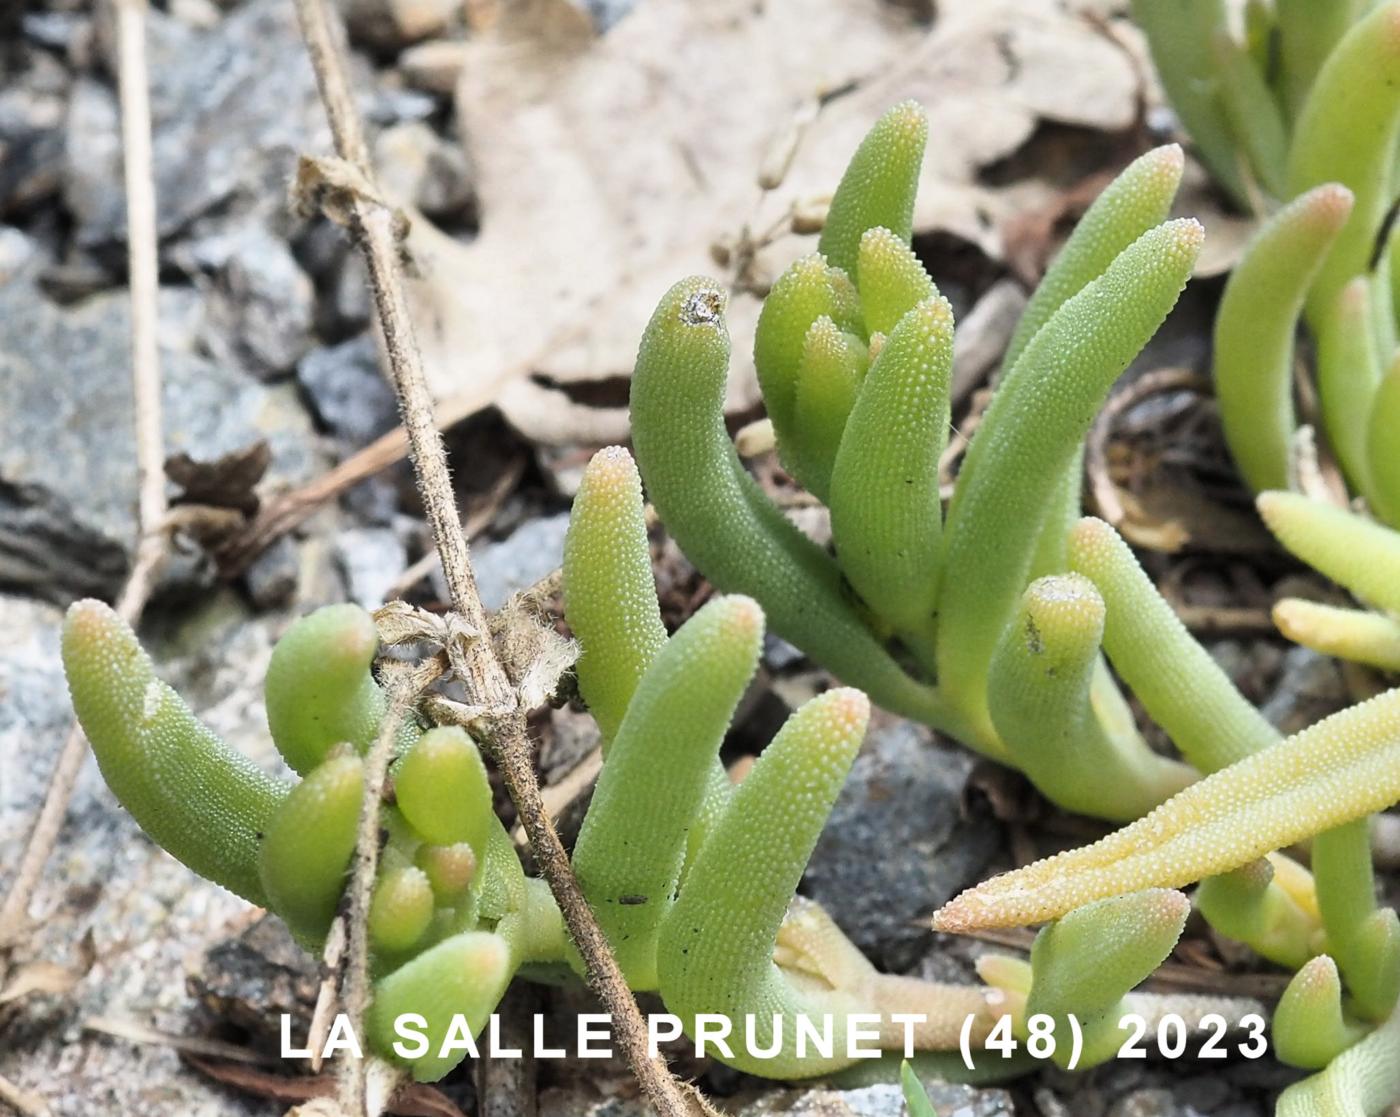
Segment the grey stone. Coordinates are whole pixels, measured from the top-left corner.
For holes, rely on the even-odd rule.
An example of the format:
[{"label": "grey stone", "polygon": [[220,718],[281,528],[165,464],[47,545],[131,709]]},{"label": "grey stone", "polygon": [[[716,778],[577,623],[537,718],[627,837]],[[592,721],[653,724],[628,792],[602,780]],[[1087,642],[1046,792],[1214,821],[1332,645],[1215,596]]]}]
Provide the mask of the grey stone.
[{"label": "grey stone", "polygon": [[1186,1117],[1185,1112],[1178,1105],[1170,1090],[1162,1088],[1152,1088],[1134,1092],[1119,1100],[1110,1111],[1110,1117]]},{"label": "grey stone", "polygon": [[[84,594],[114,595],[124,578],[135,539],[136,475],[133,410],[129,368],[129,302],[123,293],[100,294],[68,309],[51,304],[32,284],[15,282],[0,288],[0,415],[18,416],[0,447],[0,582],[60,601]],[[162,346],[165,450],[170,454],[184,449],[204,461],[267,438],[273,451],[272,482],[300,482],[319,468],[311,422],[292,393],[270,390],[185,348]],[[187,330],[189,291],[162,293],[163,343],[182,340]]]},{"label": "grey stone", "polygon": [[[781,1091],[767,1094],[739,1111],[739,1117],[775,1117],[780,1114],[792,1117],[905,1117],[907,1112],[900,1087],[893,1084],[880,1084],[845,1090],[822,1088]],[[963,1085],[928,1083],[926,1089],[933,1111],[939,1117],[1014,1117],[1015,1110],[1009,1095],[1000,1090],[983,1090]]]},{"label": "grey stone", "polygon": [[216,359],[238,364],[260,379],[274,378],[289,371],[313,344],[315,293],[310,279],[300,268],[286,242],[256,223],[243,223],[202,238],[176,251],[175,258],[189,271],[209,275],[207,348]]},{"label": "grey stone", "polygon": [[926,919],[935,909],[978,878],[1000,844],[999,827],[988,817],[961,818],[960,797],[973,760],[963,751],[937,743],[928,729],[903,721],[873,728],[820,838],[804,878],[803,892],[823,905],[858,946],[877,963],[898,971],[911,967],[931,938]]},{"label": "grey stone", "polygon": [[1283,666],[1274,692],[1261,707],[1263,715],[1285,735],[1293,734],[1349,704],[1351,700],[1340,666],[1336,660],[1303,647],[1292,647],[1284,655]]},{"label": "grey stone", "polygon": [[1211,1114],[1218,1113],[1229,1099],[1231,1091],[1229,1083],[1219,1076],[1213,1075],[1198,1075],[1193,1077],[1185,1078],[1174,1086],[1174,1093],[1180,1104],[1201,1113]]},{"label": "grey stone", "polygon": [[377,349],[372,337],[366,334],[338,345],[319,348],[307,354],[297,365],[297,378],[321,424],[334,435],[357,447],[368,443],[397,424],[397,407],[393,391],[380,372]]},{"label": "grey stone", "polygon": [[367,268],[358,254],[352,253],[345,257],[342,266],[333,274],[323,306],[327,329],[333,334],[357,333],[364,330],[370,323],[373,311]]},{"label": "grey stone", "polygon": [[[563,513],[528,521],[506,539],[477,546],[473,551],[473,562],[482,603],[489,610],[500,608],[511,594],[526,589],[561,565],[564,539],[568,524],[568,513]],[[440,592],[445,592],[445,586],[439,586],[442,576],[440,570],[434,573],[434,583]]]},{"label": "grey stone", "polygon": [[348,597],[353,601],[367,608],[377,608],[385,602],[394,583],[407,567],[407,553],[403,542],[392,529],[379,527],[349,529],[340,533],[335,540],[335,552],[346,582]]},{"label": "grey stone", "polygon": [[19,229],[9,226],[0,226],[0,285],[6,284],[33,266],[42,257],[42,248],[37,242]]},{"label": "grey stone", "polygon": [[589,13],[599,33],[605,33],[632,11],[636,0],[583,0],[583,6]]},{"label": "grey stone", "polygon": [[402,123],[426,121],[441,109],[442,101],[427,93],[411,88],[390,86],[376,89],[374,97],[366,106],[366,118],[374,126],[383,128]]},{"label": "grey stone", "polygon": [[76,12],[54,11],[27,12],[22,18],[21,24],[24,35],[30,41],[51,50],[63,50],[85,21],[85,17]]},{"label": "grey stone", "polygon": [[772,670],[780,671],[797,665],[805,661],[805,655],[801,650],[775,634],[766,632],[763,644],[763,660]]},{"label": "grey stone", "polygon": [[[161,66],[152,61],[153,138],[159,230],[164,239],[211,212],[237,209],[280,210],[285,204],[285,191],[299,152],[328,150],[329,134],[291,6],[279,0],[246,0],[210,31],[199,31],[169,17],[160,23],[170,30],[168,52],[152,37],[152,49],[162,53]],[[125,234],[113,99],[110,91],[89,80],[79,82],[70,119],[67,196],[78,222],[77,241],[84,246],[122,241]]]},{"label": "grey stone", "polygon": [[26,836],[31,813],[41,803],[46,772],[36,758],[49,750],[45,743],[62,735],[68,723],[68,696],[59,656],[59,628],[63,614],[50,604],[0,594],[0,625],[6,636],[0,644],[0,848],[16,849]]},{"label": "grey stone", "polygon": [[0,215],[10,218],[19,213],[38,213],[42,220],[51,221],[55,214],[38,210],[59,190],[63,178],[64,144],[63,128],[72,80],[66,70],[45,51],[26,51],[24,62],[10,73],[5,90],[0,90]]},{"label": "grey stone", "polygon": [[77,225],[80,243],[86,245],[112,239],[114,231],[125,223],[119,112],[115,95],[110,88],[89,77],[80,77],[74,85],[69,102],[64,138],[63,200]]},{"label": "grey stone", "polygon": [[276,540],[251,563],[244,576],[245,584],[254,606],[260,609],[273,609],[288,604],[295,594],[298,586],[299,562],[296,545],[289,536],[281,536]]},{"label": "grey stone", "polygon": [[463,145],[442,139],[427,123],[416,121],[394,125],[380,133],[375,142],[376,165],[381,168],[380,183],[391,197],[413,206],[431,218],[462,221],[471,215],[476,205],[471,166]]},{"label": "grey stone", "polygon": [[214,945],[207,953],[199,970],[191,975],[187,983],[189,992],[213,1018],[232,1024],[269,1044],[280,1041],[280,1018],[284,1014],[292,1018],[292,1034],[298,1037],[307,1034],[320,982],[319,961],[297,944],[281,918],[267,914],[238,934]]}]

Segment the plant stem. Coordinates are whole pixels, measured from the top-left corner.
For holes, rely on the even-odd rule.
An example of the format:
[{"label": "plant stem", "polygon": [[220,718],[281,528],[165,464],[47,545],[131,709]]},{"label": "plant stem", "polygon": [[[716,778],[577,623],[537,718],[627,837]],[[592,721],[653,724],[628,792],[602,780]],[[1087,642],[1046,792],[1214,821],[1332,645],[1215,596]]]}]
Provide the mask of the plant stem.
[{"label": "plant stem", "polygon": [[[402,282],[396,214],[364,192],[352,192],[348,202],[350,230],[366,260],[382,337],[417,478],[455,611],[470,630],[463,652],[466,685],[472,704],[485,711],[475,727],[492,751],[530,841],[533,854],[558,903],[570,933],[584,959],[589,981],[611,1015],[621,1048],[651,1105],[665,1117],[683,1117],[712,1112],[697,1092],[674,1079],[661,1058],[648,1055],[644,1021],[571,870],[566,853],[543,806],[526,731],[524,711],[489,641],[487,620],[477,590],[425,378]],[[325,0],[297,0],[297,11],[340,157],[372,185],[373,175],[359,118],[349,91],[339,24]],[[351,923],[352,957],[355,936],[365,934],[359,920]],[[367,795],[380,791],[367,780]]]}]

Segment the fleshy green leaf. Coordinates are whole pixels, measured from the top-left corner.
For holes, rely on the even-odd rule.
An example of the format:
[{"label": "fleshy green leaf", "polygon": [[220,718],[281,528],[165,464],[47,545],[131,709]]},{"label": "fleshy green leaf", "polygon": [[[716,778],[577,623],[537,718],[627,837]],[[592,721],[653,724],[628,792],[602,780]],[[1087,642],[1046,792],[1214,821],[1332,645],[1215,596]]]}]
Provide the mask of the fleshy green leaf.
[{"label": "fleshy green leaf", "polygon": [[1400,123],[1400,4],[1386,1],[1350,28],[1321,66],[1297,122],[1289,162],[1289,187],[1297,195],[1325,182],[1341,182],[1355,197],[1352,215],[1330,249],[1308,295],[1308,315],[1316,326],[1316,316],[1326,312],[1347,280],[1366,271],[1373,246],[1392,197],[1390,184]]},{"label": "fleshy green leaf", "polygon": [[1400,533],[1349,511],[1312,498],[1293,493],[1269,492],[1259,495],[1256,504],[1269,529],[1289,552],[1347,589],[1362,600],[1393,613],[1400,613]]},{"label": "fleshy green leaf", "polygon": [[368,913],[367,924],[371,942],[377,950],[398,953],[409,950],[423,938],[433,917],[434,897],[432,886],[426,874],[414,865],[385,871],[376,883]]},{"label": "fleshy green leaf", "polygon": [[656,988],[656,931],[672,905],[691,828],[716,771],[718,751],[739,702],[758,665],[763,635],[763,613],[750,598],[735,596],[712,600],[692,617],[661,650],[640,683],[602,771],[574,851],[574,870],[632,988]]},{"label": "fleshy green leaf", "polygon": [[1388,671],[1400,672],[1400,624],[1388,616],[1363,610],[1338,607],[1298,598],[1285,598],[1276,603],[1272,611],[1273,622],[1285,637],[1322,654],[1335,656]]},{"label": "fleshy green leaf", "polygon": [[1226,285],[1214,328],[1214,377],[1222,424],[1232,453],[1247,483],[1255,490],[1289,487],[1290,446],[1296,424],[1292,401],[1294,335],[1304,299],[1328,247],[1333,244],[1352,210],[1352,194],[1331,182],[1306,193],[1271,218],[1252,239]]},{"label": "fleshy green leaf", "polygon": [[[729,809],[701,847],[674,908],[663,926],[658,951],[660,982],[668,1008],[692,1029],[697,1014],[720,1013],[735,1021],[754,1013],[754,1045],[765,1049],[773,1040],[773,1014],[785,1016],[782,1047],[772,1059],[757,1059],[738,1042],[731,1065],[770,1077],[808,1077],[848,1065],[842,1013],[857,1011],[848,1001],[831,1005],[801,993],[773,962],[774,947],[785,913],[819,835],[864,736],[869,710],[867,699],[857,691],[839,688],[812,700],[797,711],[769,745],[735,793]],[[838,1037],[833,1061],[811,1054],[801,1061],[795,1057],[796,1014],[807,1013],[819,1020],[823,1012],[835,1012]]]},{"label": "fleshy green leaf", "polygon": [[581,648],[576,668],[580,691],[602,733],[605,750],[616,733],[640,678],[665,642],[666,632],[660,613],[650,561],[640,479],[629,453],[620,447],[607,447],[595,454],[586,467],[571,512],[564,553],[563,578],[567,617]]},{"label": "fleshy green leaf", "polygon": [[1317,382],[1321,416],[1329,443],[1353,491],[1369,493],[1373,491],[1367,454],[1367,427],[1381,379],[1381,364],[1376,350],[1371,285],[1367,277],[1357,277],[1343,287],[1331,305],[1315,315]]},{"label": "fleshy green leaf", "polygon": [[842,679],[867,691],[886,708],[922,720],[936,720],[943,712],[934,691],[907,676],[865,624],[844,592],[841,575],[833,560],[790,522],[743,469],[724,425],[723,403],[730,344],[723,320],[724,294],[712,281],[696,278],[680,282],[662,299],[643,337],[631,389],[633,436],[643,479],[661,518],[692,562],[722,591],[747,594],[762,602],[771,629],[816,657]]},{"label": "fleshy green leaf", "polygon": [[857,337],[840,329],[824,314],[808,328],[799,370],[793,431],[785,455],[785,461],[798,481],[811,493],[825,502],[829,497],[831,472],[847,421],[868,365],[868,347]]},{"label": "fleshy green leaf", "polygon": [[298,935],[315,940],[324,936],[332,921],[345,886],[346,874],[355,846],[358,822],[364,792],[362,763],[358,755],[344,754],[329,758],[295,786],[267,823],[260,850],[259,873],[268,903]]},{"label": "fleshy green leaf", "polygon": [[1184,159],[1180,146],[1172,144],[1153,149],[1134,160],[1100,194],[1079,221],[1037,285],[1018,322],[1003,358],[1003,367],[1010,368],[1040,328],[1051,318],[1061,305],[1104,272],[1118,255],[1145,233],[1167,219],[1183,173]]},{"label": "fleshy green leaf", "polygon": [[387,701],[370,672],[380,643],[372,616],[355,604],[328,605],[295,622],[275,645],[265,680],[265,697],[269,727],[279,752],[293,769],[304,775],[320,764],[336,744],[348,743],[363,754],[377,736]]},{"label": "fleshy green leaf", "polygon": [[993,720],[1014,762],[1048,798],[1067,809],[1118,820],[1136,819],[1196,778],[1191,768],[1154,753],[1135,731],[1111,737],[1090,700],[1104,624],[1104,604],[1091,582],[1077,574],[1040,578],[1026,590],[1015,618],[1005,631],[991,665],[988,694]]},{"label": "fleshy green leaf", "polygon": [[1366,429],[1367,497],[1377,514],[1393,526],[1400,527],[1400,362],[1393,362],[1379,384],[1371,399],[1370,414]]},{"label": "fleshy green leaf", "polygon": [[982,883],[959,896],[935,916],[935,929],[953,931],[1043,922],[1097,899],[1150,887],[1177,887],[1235,868],[1268,853],[1400,802],[1400,689],[1350,707],[1269,748],[1197,782],[1138,821],[1086,847],[1062,853]]},{"label": "fleshy green leaf", "polygon": [[1341,981],[1335,962],[1325,954],[1311,959],[1294,974],[1274,1012],[1271,1032],[1276,1053],[1280,1061],[1293,1066],[1314,1070],[1323,1068],[1363,1035],[1365,1030],[1347,1021],[1343,1015]]},{"label": "fleshy green leaf", "polygon": [[818,248],[832,266],[842,269],[859,285],[859,247],[863,236],[868,229],[884,227],[907,244],[912,236],[913,208],[928,131],[928,120],[921,105],[909,100],[890,109],[871,129],[851,159],[833,197]]},{"label": "fleshy green leaf", "polygon": [[923,266],[908,244],[908,239],[880,226],[865,231],[859,242],[859,290],[866,328],[869,333],[889,333],[910,310],[920,303],[937,296],[938,292]]},{"label": "fleshy green leaf", "polygon": [[429,843],[443,846],[465,841],[479,854],[485,851],[494,814],[490,781],[477,747],[464,730],[454,725],[429,729],[397,763],[393,771],[394,793],[400,812],[418,834]]},{"label": "fleshy green leaf", "polygon": [[1280,735],[1240,693],[1206,649],[1188,631],[1142,569],[1128,546],[1108,524],[1091,517],[1081,520],[1070,534],[1069,559],[1071,568],[1092,581],[1106,603],[1103,644],[1116,670],[1187,759],[1201,771],[1208,774],[1274,744]]},{"label": "fleshy green leaf", "polygon": [[289,792],[287,785],[268,776],[197,720],[180,697],[156,677],[153,666],[128,625],[103,603],[85,599],[69,608],[62,632],[62,655],[74,708],[108,786],[151,838],[195,872],[260,906],[267,903],[258,873],[259,836]]},{"label": "fleshy green leaf", "polygon": [[[500,936],[486,932],[466,932],[448,939],[427,950],[376,983],[367,1021],[369,1040],[381,1055],[408,1066],[417,1082],[437,1081],[462,1061],[467,1052],[461,1049],[442,1057],[439,1052],[457,1013],[464,1017],[471,1035],[480,1034],[503,994],[513,973],[510,949]],[[418,1029],[429,1038],[429,1051],[417,1059],[405,1059],[395,1053],[392,1045],[401,1039],[395,1030],[395,1021],[404,1014],[418,1014],[426,1024]]]},{"label": "fleshy green leaf", "polygon": [[948,514],[938,636],[940,685],[966,709],[966,719],[992,739],[985,696],[985,676],[995,644],[1014,609],[1034,556],[1037,526],[1109,388],[1165,318],[1189,276],[1202,240],[1201,226],[1190,220],[1169,222],[1146,233],[1119,255],[1103,274],[1062,305],[1028,345],[1001,383],[974,437]]},{"label": "fleshy green leaf", "polygon": [[830,501],[833,537],[843,573],[876,613],[931,650],[941,544],[942,511],[939,494],[939,461],[946,440],[953,345],[953,316],[947,301],[938,296],[918,304],[900,320],[869,370],[846,426],[833,468]]}]

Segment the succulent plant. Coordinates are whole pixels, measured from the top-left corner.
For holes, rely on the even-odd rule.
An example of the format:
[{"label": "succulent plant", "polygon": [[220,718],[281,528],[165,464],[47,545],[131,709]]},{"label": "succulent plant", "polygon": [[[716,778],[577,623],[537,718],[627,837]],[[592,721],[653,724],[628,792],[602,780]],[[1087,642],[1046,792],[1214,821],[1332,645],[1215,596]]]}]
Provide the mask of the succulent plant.
[{"label": "succulent plant", "polygon": [[[1063,853],[985,882],[956,898],[935,916],[934,927],[954,932],[1067,918],[1077,909],[1150,888],[1177,888],[1203,879],[1201,905],[1225,906],[1227,917],[1213,920],[1227,930],[1265,932],[1261,952],[1285,964],[1300,965],[1279,1008],[1273,1029],[1279,1056],[1304,1067],[1329,1069],[1286,1094],[1278,1113],[1376,1114],[1400,1097],[1400,1047],[1393,1038],[1400,986],[1400,919],[1394,909],[1376,906],[1366,818],[1400,799],[1400,691],[1391,691],[1348,709],[1194,784],[1143,818],[1092,845]],[[1274,851],[1312,838],[1313,889],[1299,889],[1296,881],[1274,875]],[[1307,940],[1295,932],[1311,907],[1321,932]],[[1275,883],[1291,903],[1268,891]]]},{"label": "succulent plant", "polygon": [[[600,451],[585,473],[568,535],[565,580],[570,618],[584,649],[578,667],[580,690],[604,729],[605,763],[572,856],[576,874],[632,989],[659,991],[668,1009],[692,1025],[698,1014],[719,1014],[741,1035],[747,1013],[761,1017],[753,1043],[772,1054],[757,1059],[735,1042],[734,1064],[768,1076],[797,1077],[833,1072],[849,1064],[844,1021],[853,1013],[884,1015],[880,1045],[902,1048],[905,1030],[889,1014],[909,1011],[929,1017],[912,1032],[921,1050],[954,1047],[963,1018],[986,1013],[985,991],[878,973],[815,903],[793,899],[797,884],[864,734],[869,704],[857,690],[833,689],[797,710],[736,790],[718,763],[718,748],[758,664],[764,624],[760,607],[744,596],[718,597],[667,638],[650,570],[639,479],[625,450]],[[266,682],[269,727],[282,757],[303,774],[297,784],[268,777],[216,738],[163,682],[131,632],[106,605],[87,600],[70,608],[62,646],[74,705],[110,787],[151,837],[200,874],[279,914],[305,946],[319,945],[341,903],[364,788],[360,753],[377,734],[386,703],[371,672],[379,643],[372,617],[355,606],[328,606],[295,623],[275,647]],[[524,874],[511,840],[494,813],[486,770],[475,742],[458,726],[424,727],[415,722],[402,738],[380,824],[387,836],[368,920],[376,982],[368,1024],[374,1050],[392,1056],[395,1017],[410,1012],[424,1016],[431,1048],[410,1065],[419,1080],[437,1080],[464,1056],[436,1054],[456,1013],[479,1031],[515,973],[582,969],[547,888]],[[794,1052],[796,1013],[836,1020],[830,1056],[798,1059]],[[773,1034],[773,1013],[789,1021]]]},{"label": "succulent plant", "polygon": [[[921,109],[905,103],[886,114],[861,145],[835,195],[819,252],[796,261],[775,283],[760,314],[753,356],[782,462],[830,510],[834,555],[804,536],[748,475],[725,430],[722,407],[729,357],[722,288],[708,279],[686,279],[665,295],[642,340],[632,387],[632,429],[642,475],[661,519],[697,567],[721,590],[749,594],[761,603],[775,630],[884,707],[944,730],[980,752],[1024,771],[1049,798],[1072,810],[1121,821],[1141,815],[1197,778],[1274,740],[1272,732],[1174,618],[1128,551],[1104,524],[1070,535],[1079,513],[1080,443],[1110,386],[1165,317],[1190,273],[1201,231],[1190,221],[1163,221],[1181,175],[1181,152],[1172,146],[1146,153],[1124,171],[1090,208],[1034,293],[1010,344],[1000,383],[971,441],[945,515],[940,498],[940,461],[947,437],[953,328],[951,310],[906,242],[926,127]],[[1144,743],[1100,647],[1190,762],[1164,758]]]},{"label": "succulent plant", "polygon": [[1287,492],[1265,492],[1256,501],[1263,520],[1287,550],[1347,590],[1371,609],[1344,608],[1298,598],[1284,598],[1275,605],[1273,614],[1276,625],[1289,638],[1314,650],[1388,671],[1400,671],[1400,533],[1361,515],[1318,499]]},{"label": "succulent plant", "polygon": [[[1282,1011],[1279,1042],[1286,1057],[1311,1068],[1334,1064],[1321,1081],[1356,1084],[1343,1050],[1373,1051],[1376,1025],[1392,1012],[1400,970],[1394,912],[1376,907],[1365,816],[1399,799],[1400,710],[1392,700],[1355,708],[1285,743],[1176,618],[1110,525],[1079,516],[1079,441],[1108,388],[1170,308],[1190,268],[1199,234],[1190,224],[1162,222],[1179,176],[1180,155],[1170,147],[1146,154],[1124,172],[1085,215],[1032,298],[943,513],[937,480],[947,423],[952,316],[906,242],[922,136],[922,116],[903,104],[872,129],[835,196],[821,253],[799,260],[775,283],[761,314],[753,353],[779,456],[789,473],[831,509],[832,554],[802,535],[748,475],[726,434],[721,407],[729,357],[721,286],[704,278],[682,281],[663,298],[642,342],[632,388],[633,430],[642,475],[661,519],[702,572],[723,591],[749,593],[764,605],[777,631],[891,710],[922,720],[1023,771],[1053,801],[1079,812],[1138,822],[1102,844],[979,886],[939,914],[938,929],[1050,921],[1028,963],[991,957],[980,968],[1025,1039],[1032,1016],[1088,1020],[1087,1063],[1113,1055],[1125,996],[1172,950],[1188,908],[1174,888],[1201,880],[1196,905],[1217,929],[1298,973]],[[1279,241],[1279,259],[1261,264],[1249,292],[1300,313],[1307,247],[1296,235]],[[1316,225],[1315,256],[1348,214],[1348,192],[1326,187],[1293,207]],[[1181,762],[1147,748],[1107,663],[1181,750]],[[1312,838],[1312,873],[1279,849]]]},{"label": "succulent plant", "polygon": [[[684,280],[664,296],[641,342],[631,402],[641,472],[665,524],[721,593],[668,637],[651,572],[638,468],[621,448],[600,450],[583,475],[565,546],[566,616],[579,642],[578,691],[599,726],[605,763],[573,851],[573,869],[631,988],[655,992],[697,1040],[705,1019],[722,1021],[737,1041],[720,1057],[751,1073],[791,1079],[851,1071],[854,1020],[874,1017],[877,1048],[920,1050],[911,1062],[948,1075],[965,1021],[973,1044],[990,1043],[1001,1016],[1028,1047],[1045,1020],[1083,1024],[1082,1067],[1113,1057],[1124,1012],[1150,1017],[1182,1002],[1133,991],[1173,950],[1191,905],[1178,888],[1200,880],[1196,905],[1217,928],[1296,972],[1274,1025],[1280,1055],[1322,1073],[1286,1093],[1280,1113],[1373,1114],[1397,1094],[1400,919],[1375,904],[1365,817],[1400,798],[1400,692],[1380,696],[1283,742],[1177,619],[1114,530],[1079,514],[1080,441],[1109,388],[1170,309],[1191,269],[1201,232],[1193,222],[1163,222],[1181,171],[1180,151],[1163,147],[1138,158],[1092,206],[1032,297],[944,515],[938,474],[947,431],[953,316],[908,243],[925,123],[916,105],[887,113],[858,150],[834,199],[818,254],[800,260],[776,282],[760,317],[754,356],[783,464],[831,509],[834,556],[801,533],[748,475],[727,436],[721,408],[729,354],[722,288],[707,279]],[[90,600],[70,609],[62,646],[75,708],[109,785],[151,837],[194,870],[280,915],[308,949],[321,943],[341,907],[365,789],[361,755],[378,736],[388,703],[373,674],[380,643],[374,617],[353,606],[329,606],[295,623],[276,646],[265,681],[270,735],[299,782],[269,778],[201,725],[111,610]],[[1025,774],[1066,808],[1132,823],[1118,835],[971,889],[937,916],[943,930],[1047,920],[1027,961],[987,954],[978,965],[987,987],[933,983],[878,972],[820,907],[794,892],[865,732],[869,704],[861,690],[834,688],[798,708],[737,787],[719,763],[718,750],[759,661],[766,616],[777,631],[891,710],[933,724]],[[389,792],[378,808],[384,844],[367,919],[374,985],[368,1023],[371,1048],[428,1081],[445,1075],[465,1053],[437,1049],[460,1015],[478,1032],[512,980],[584,970],[548,888],[527,875],[496,813],[483,757],[465,729],[425,724],[427,702],[398,735]],[[1383,564],[1358,562],[1345,532],[1383,530],[1350,518],[1322,545],[1311,507],[1283,494],[1276,529],[1289,545],[1380,606],[1390,602]],[[1147,747],[1108,664],[1180,749],[1181,761]],[[429,1050],[409,1058],[394,1049],[394,1020],[405,1012],[425,1019]],[[833,1019],[830,1047],[797,1045],[797,1017]],[[1241,1006],[1208,998],[1182,1014],[1238,1016]],[[1312,872],[1276,851],[1311,837]],[[1019,1073],[1024,1057],[977,1073]],[[911,1112],[920,1095],[906,1063]],[[923,1018],[907,1038],[901,1013]]]},{"label": "succulent plant", "polygon": [[1262,223],[1228,281],[1215,326],[1215,381],[1225,435],[1246,482],[1257,492],[1294,487],[1298,421],[1293,402],[1295,334],[1301,316],[1312,334],[1318,409],[1327,443],[1352,492],[1365,498],[1375,516],[1400,527],[1400,465],[1394,433],[1400,420],[1400,369],[1395,366],[1400,289],[1389,213],[1394,199],[1393,165],[1400,136],[1400,3],[1259,1],[1249,4],[1244,44],[1230,36],[1223,0],[1135,0],[1133,11],[1145,30],[1165,90],[1214,175]]}]

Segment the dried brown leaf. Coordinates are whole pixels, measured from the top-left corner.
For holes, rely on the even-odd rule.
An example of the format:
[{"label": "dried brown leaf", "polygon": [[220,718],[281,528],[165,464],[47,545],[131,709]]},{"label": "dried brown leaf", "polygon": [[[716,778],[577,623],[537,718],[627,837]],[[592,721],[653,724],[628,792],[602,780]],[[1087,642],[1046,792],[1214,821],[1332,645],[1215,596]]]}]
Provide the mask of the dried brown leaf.
[{"label": "dried brown leaf", "polygon": [[[830,193],[866,128],[891,103],[913,96],[930,106],[937,136],[926,162],[915,228],[945,230],[998,256],[999,225],[1010,205],[1045,193],[1046,187],[989,188],[976,181],[979,170],[1017,150],[1044,119],[1119,131],[1136,120],[1139,80],[1128,57],[1086,19],[1036,0],[945,2],[931,31],[880,0],[795,0],[758,6],[747,0],[647,0],[600,39],[579,21],[577,7],[562,0],[532,0],[498,7],[493,26],[468,41],[456,100],[477,170],[483,223],[478,238],[464,245],[415,217],[406,243],[420,271],[413,296],[431,389],[444,408],[463,414],[495,402],[514,425],[539,442],[610,441],[626,432],[623,408],[582,404],[560,390],[572,382],[629,376],[637,339],[659,295],[683,274],[715,271],[712,245],[748,243],[751,230],[776,230],[731,258],[744,276],[728,311],[736,358],[730,386],[731,411],[757,402],[748,354],[760,289],[813,242],[787,232],[793,207]],[[775,175],[773,154],[795,130],[802,136],[784,176]],[[764,194],[758,183],[764,173],[782,184]]]},{"label": "dried brown leaf", "polygon": [[172,505],[191,504],[234,510],[249,516],[257,512],[259,501],[255,489],[266,473],[271,461],[271,450],[266,440],[260,440],[247,447],[236,450],[210,461],[200,461],[183,452],[168,457],[164,464],[166,476],[180,489],[180,493],[171,501]]},{"label": "dried brown leaf", "polygon": [[[298,1076],[294,1077],[267,1072],[245,1064],[220,1062],[185,1053],[185,1061],[211,1079],[236,1090],[282,1103],[295,1104],[297,1117],[342,1117],[342,1112],[334,1102],[336,1084],[333,1075]],[[390,1101],[387,1112],[398,1117],[465,1117],[461,1110],[444,1094],[432,1086],[410,1083],[399,1088]]]}]

